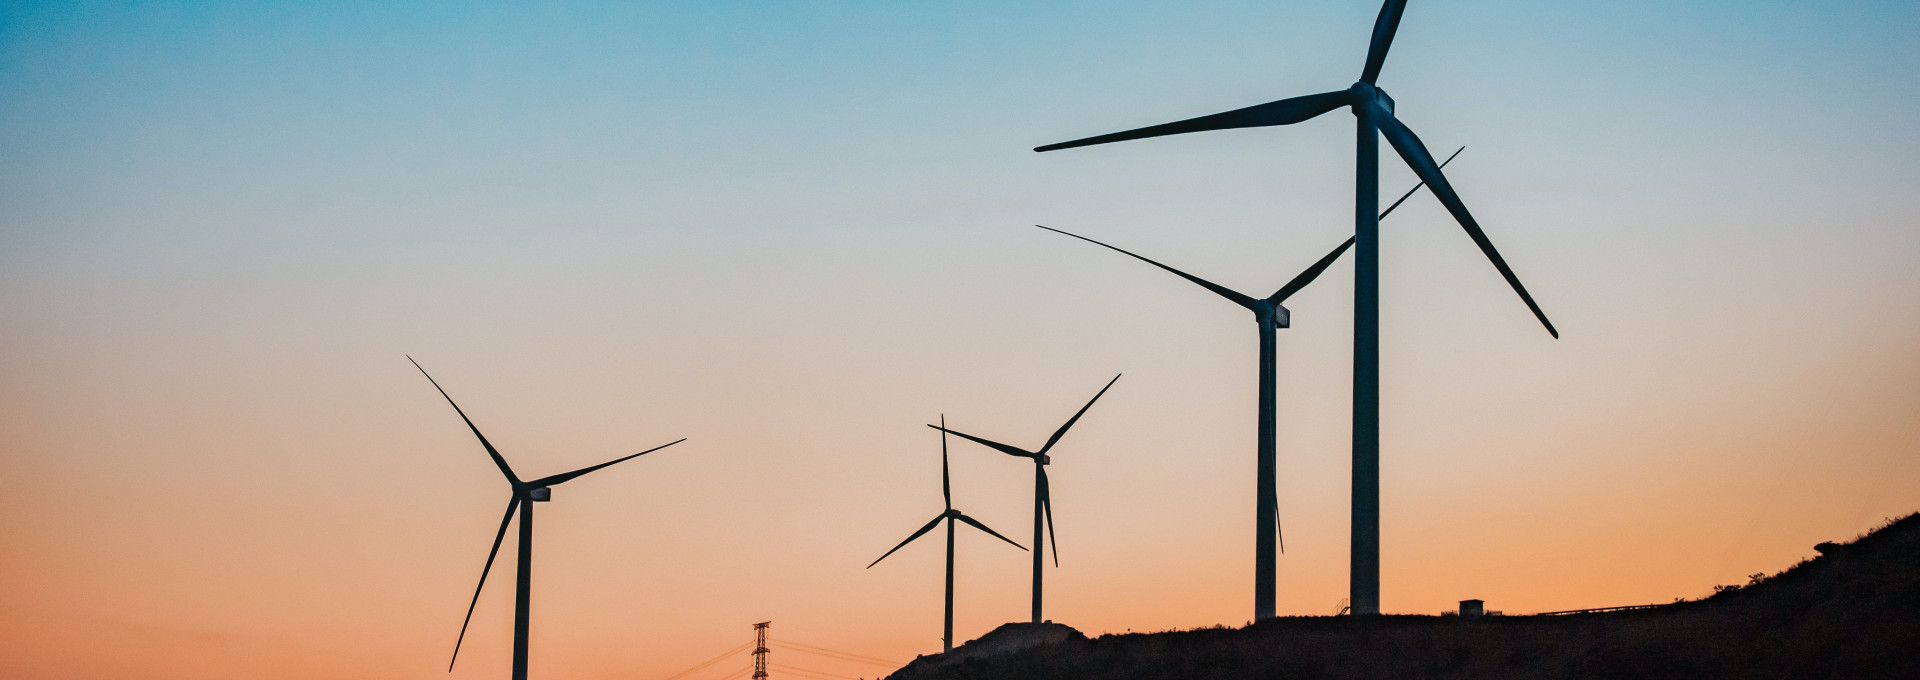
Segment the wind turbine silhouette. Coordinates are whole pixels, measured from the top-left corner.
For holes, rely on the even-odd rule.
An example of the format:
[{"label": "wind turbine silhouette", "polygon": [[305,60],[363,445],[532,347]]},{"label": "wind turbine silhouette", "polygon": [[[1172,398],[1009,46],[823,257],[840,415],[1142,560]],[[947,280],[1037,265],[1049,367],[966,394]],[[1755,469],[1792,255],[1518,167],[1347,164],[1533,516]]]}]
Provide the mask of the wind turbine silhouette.
[{"label": "wind turbine silhouette", "polygon": [[[1193,282],[1253,312],[1260,334],[1256,494],[1256,556],[1254,594],[1256,621],[1275,616],[1277,592],[1275,547],[1284,550],[1283,538],[1277,512],[1276,373],[1276,329],[1290,327],[1290,312],[1282,303],[1314,280],[1355,242],[1351,237],[1267,298],[1259,299],[1239,293],[1118,247],[1057,229],[1036,225],[1041,228],[1102,246],[1148,263]],[[1379,216],[1384,218],[1423,186],[1424,182],[1414,186]],[[1448,163],[1462,151],[1462,147],[1440,165]]]},{"label": "wind turbine silhouette", "polygon": [[[944,622],[943,651],[950,652],[953,646],[953,613],[955,542],[954,520],[963,522],[1023,550],[1026,548],[991,529],[982,523],[953,508],[951,499],[950,476],[948,468],[946,436],[943,430],[942,439],[942,488],[945,505],[944,511],[885,554],[866,567],[870,568],[900,549],[933,529],[944,520],[947,528],[946,553],[945,608]],[[944,429],[944,416],[942,416],[940,429]]]},{"label": "wind turbine silhouette", "polygon": [[594,471],[685,441],[685,438],[607,462],[576,470],[524,482],[513,471],[503,457],[432,377],[411,356],[407,357],[449,402],[478,439],[511,486],[510,500],[485,564],[460,632],[449,666],[451,672],[477,601],[502,541],[517,509],[520,521],[517,544],[516,595],[512,676],[513,680],[525,680],[527,676],[529,626],[530,622],[530,575],[532,551],[532,503],[550,501],[552,487]]},{"label": "wind turbine silhouette", "polygon": [[1035,465],[1034,534],[1032,596],[1032,623],[1042,623],[1042,582],[1043,564],[1042,529],[1043,512],[1048,538],[1053,539],[1055,565],[1058,566],[1057,551],[1057,538],[1053,537],[1050,490],[1045,466],[1051,462],[1047,453],[1075,423],[1121,376],[1117,375],[1106,386],[1054,433],[1038,451],[1029,451],[944,428],[944,419],[941,426],[927,425],[948,434],[952,434],[1013,456],[1032,459]]},{"label": "wind turbine silhouette", "polygon": [[1354,330],[1352,523],[1350,580],[1353,614],[1379,614],[1379,514],[1378,189],[1378,139],[1382,135],[1436,196],[1555,339],[1559,337],[1555,328],[1486,236],[1417,136],[1394,116],[1394,100],[1376,85],[1407,0],[1385,0],[1376,21],[1361,79],[1345,90],[1296,97],[1221,113],[1035,148],[1041,152],[1120,141],[1212,130],[1287,125],[1302,122],[1341,107],[1350,108],[1357,119],[1355,234],[1356,268]]}]

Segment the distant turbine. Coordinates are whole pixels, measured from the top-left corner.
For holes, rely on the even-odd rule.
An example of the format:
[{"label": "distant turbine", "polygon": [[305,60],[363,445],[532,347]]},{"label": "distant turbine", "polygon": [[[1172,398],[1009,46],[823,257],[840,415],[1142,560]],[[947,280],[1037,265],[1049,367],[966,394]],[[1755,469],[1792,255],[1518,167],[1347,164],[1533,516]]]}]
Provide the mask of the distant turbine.
[{"label": "distant turbine", "polygon": [[[1276,392],[1276,328],[1290,327],[1290,312],[1281,303],[1311,282],[1348,249],[1354,241],[1351,237],[1266,299],[1258,299],[1238,293],[1131,252],[1097,241],[1041,225],[1045,229],[1102,246],[1141,260],[1191,281],[1253,312],[1259,326],[1260,340],[1257,451],[1255,602],[1255,620],[1274,617],[1276,605],[1276,545],[1282,549],[1280,525],[1277,513]],[[1423,186],[1417,184],[1380,215],[1384,217]],[[1448,164],[1464,147],[1447,159]]]},{"label": "distant turbine", "polygon": [[601,464],[529,481],[521,481],[500,454],[430,375],[409,356],[409,360],[423,373],[463,419],[511,485],[510,501],[484,567],[461,629],[449,666],[451,672],[480,593],[508,527],[518,508],[520,521],[517,544],[518,552],[512,676],[513,680],[525,680],[527,675],[530,604],[530,574],[532,551],[532,503],[549,501],[552,487],[594,471],[685,441],[685,438]]},{"label": "distant turbine", "polygon": [[1341,107],[1351,108],[1357,120],[1355,235],[1356,263],[1353,401],[1353,503],[1350,586],[1353,614],[1379,614],[1379,489],[1378,214],[1378,139],[1383,134],[1395,150],[1438,198],[1554,338],[1557,331],[1486,236],[1417,136],[1394,116],[1394,101],[1375,85],[1404,9],[1405,0],[1385,0],[1374,27],[1368,56],[1360,80],[1344,90],[1291,98],[1207,116],[1039,147],[1040,152],[1151,137],[1212,130],[1287,125],[1302,122]]},{"label": "distant turbine", "polygon": [[[1048,537],[1053,538],[1050,489],[1045,466],[1051,462],[1047,453],[1075,423],[1121,376],[1117,375],[1106,386],[1054,433],[1038,451],[1029,451],[944,428],[944,423],[940,426],[928,426],[986,446],[1013,456],[1032,459],[1035,465],[1034,532],[1032,595],[1032,622],[1042,623],[1042,569],[1043,565],[1042,528],[1043,514]],[[1057,568],[1057,538],[1054,542],[1054,560]]]},{"label": "distant turbine", "polygon": [[[947,528],[947,552],[945,588],[944,651],[951,652],[953,645],[953,613],[955,542],[954,520],[963,522],[1023,550],[1027,549],[994,531],[982,523],[953,508],[951,500],[950,475],[948,470],[946,437],[943,431],[942,438],[942,488],[945,501],[945,510],[924,526],[869,565],[868,569],[900,549],[933,529],[944,520]],[[944,427],[944,416],[942,416],[940,429]]]}]

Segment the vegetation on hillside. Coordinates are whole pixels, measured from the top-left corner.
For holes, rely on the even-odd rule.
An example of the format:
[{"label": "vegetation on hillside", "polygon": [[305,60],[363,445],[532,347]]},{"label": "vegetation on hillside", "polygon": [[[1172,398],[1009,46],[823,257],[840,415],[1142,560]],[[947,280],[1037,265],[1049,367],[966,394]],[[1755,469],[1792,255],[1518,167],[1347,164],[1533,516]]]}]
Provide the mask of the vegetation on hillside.
[{"label": "vegetation on hillside", "polygon": [[1026,624],[1012,624],[975,642],[995,641],[992,654],[970,642],[949,654],[923,657],[890,676],[889,680],[1033,679],[1200,680],[1218,679],[1509,678],[1573,679],[1596,678],[1920,678],[1920,515],[1909,515],[1845,544],[1822,543],[1814,548],[1821,554],[1773,575],[1754,574],[1745,585],[1720,587],[1709,597],[1644,610],[1559,616],[1454,616],[1293,617],[1268,620],[1245,628],[1099,636],[1053,635],[1026,645],[1007,644]]}]

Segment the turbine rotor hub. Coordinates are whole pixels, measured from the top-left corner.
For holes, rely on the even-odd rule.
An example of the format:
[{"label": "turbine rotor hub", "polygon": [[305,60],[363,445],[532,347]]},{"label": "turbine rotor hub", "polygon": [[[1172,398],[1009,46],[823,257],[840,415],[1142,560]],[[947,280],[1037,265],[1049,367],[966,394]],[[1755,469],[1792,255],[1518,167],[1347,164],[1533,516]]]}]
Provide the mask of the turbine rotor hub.
[{"label": "turbine rotor hub", "polygon": [[1277,328],[1288,328],[1290,324],[1290,311],[1282,305],[1262,299],[1258,299],[1253,302],[1256,319],[1263,323],[1271,323]]},{"label": "turbine rotor hub", "polygon": [[1382,104],[1389,113],[1394,112],[1394,100],[1382,89],[1364,82],[1356,82],[1348,89],[1354,99],[1353,103],[1357,112],[1359,107],[1363,107],[1376,102]]}]

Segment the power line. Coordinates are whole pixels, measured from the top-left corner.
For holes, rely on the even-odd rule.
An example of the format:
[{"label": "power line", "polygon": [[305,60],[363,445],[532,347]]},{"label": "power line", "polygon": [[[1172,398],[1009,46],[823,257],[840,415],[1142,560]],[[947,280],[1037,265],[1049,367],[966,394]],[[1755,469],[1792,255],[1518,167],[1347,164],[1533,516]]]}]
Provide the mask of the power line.
[{"label": "power line", "polygon": [[896,661],[826,648],[783,639],[775,638],[771,641],[778,645],[793,648],[797,651],[809,652],[825,656],[830,655],[842,657],[846,660],[859,661],[880,665],[899,667],[905,665]]},{"label": "power line", "polygon": [[802,652],[837,661],[860,663],[893,668],[905,665],[895,661],[787,640],[769,637],[770,622],[755,623],[755,640],[737,646],[663,680],[680,680],[751,649],[754,663],[726,674],[717,680],[737,680],[750,677],[754,680],[764,680],[769,678],[768,668],[778,668],[783,674],[791,674],[804,680],[861,680],[852,676],[769,662],[771,647],[779,647],[788,651]]},{"label": "power line", "polygon": [[842,675],[790,666],[783,664],[772,664],[773,667],[783,671],[783,674],[789,674],[812,680],[861,680],[854,676]]},{"label": "power line", "polygon": [[723,653],[664,679],[665,680],[676,680],[712,665],[751,647],[753,643],[746,643],[728,650]]},{"label": "power line", "polygon": [[896,668],[902,665],[897,663],[833,652],[809,650],[797,648],[782,644],[775,644],[789,651],[811,654],[838,661],[860,663],[891,668]]}]

